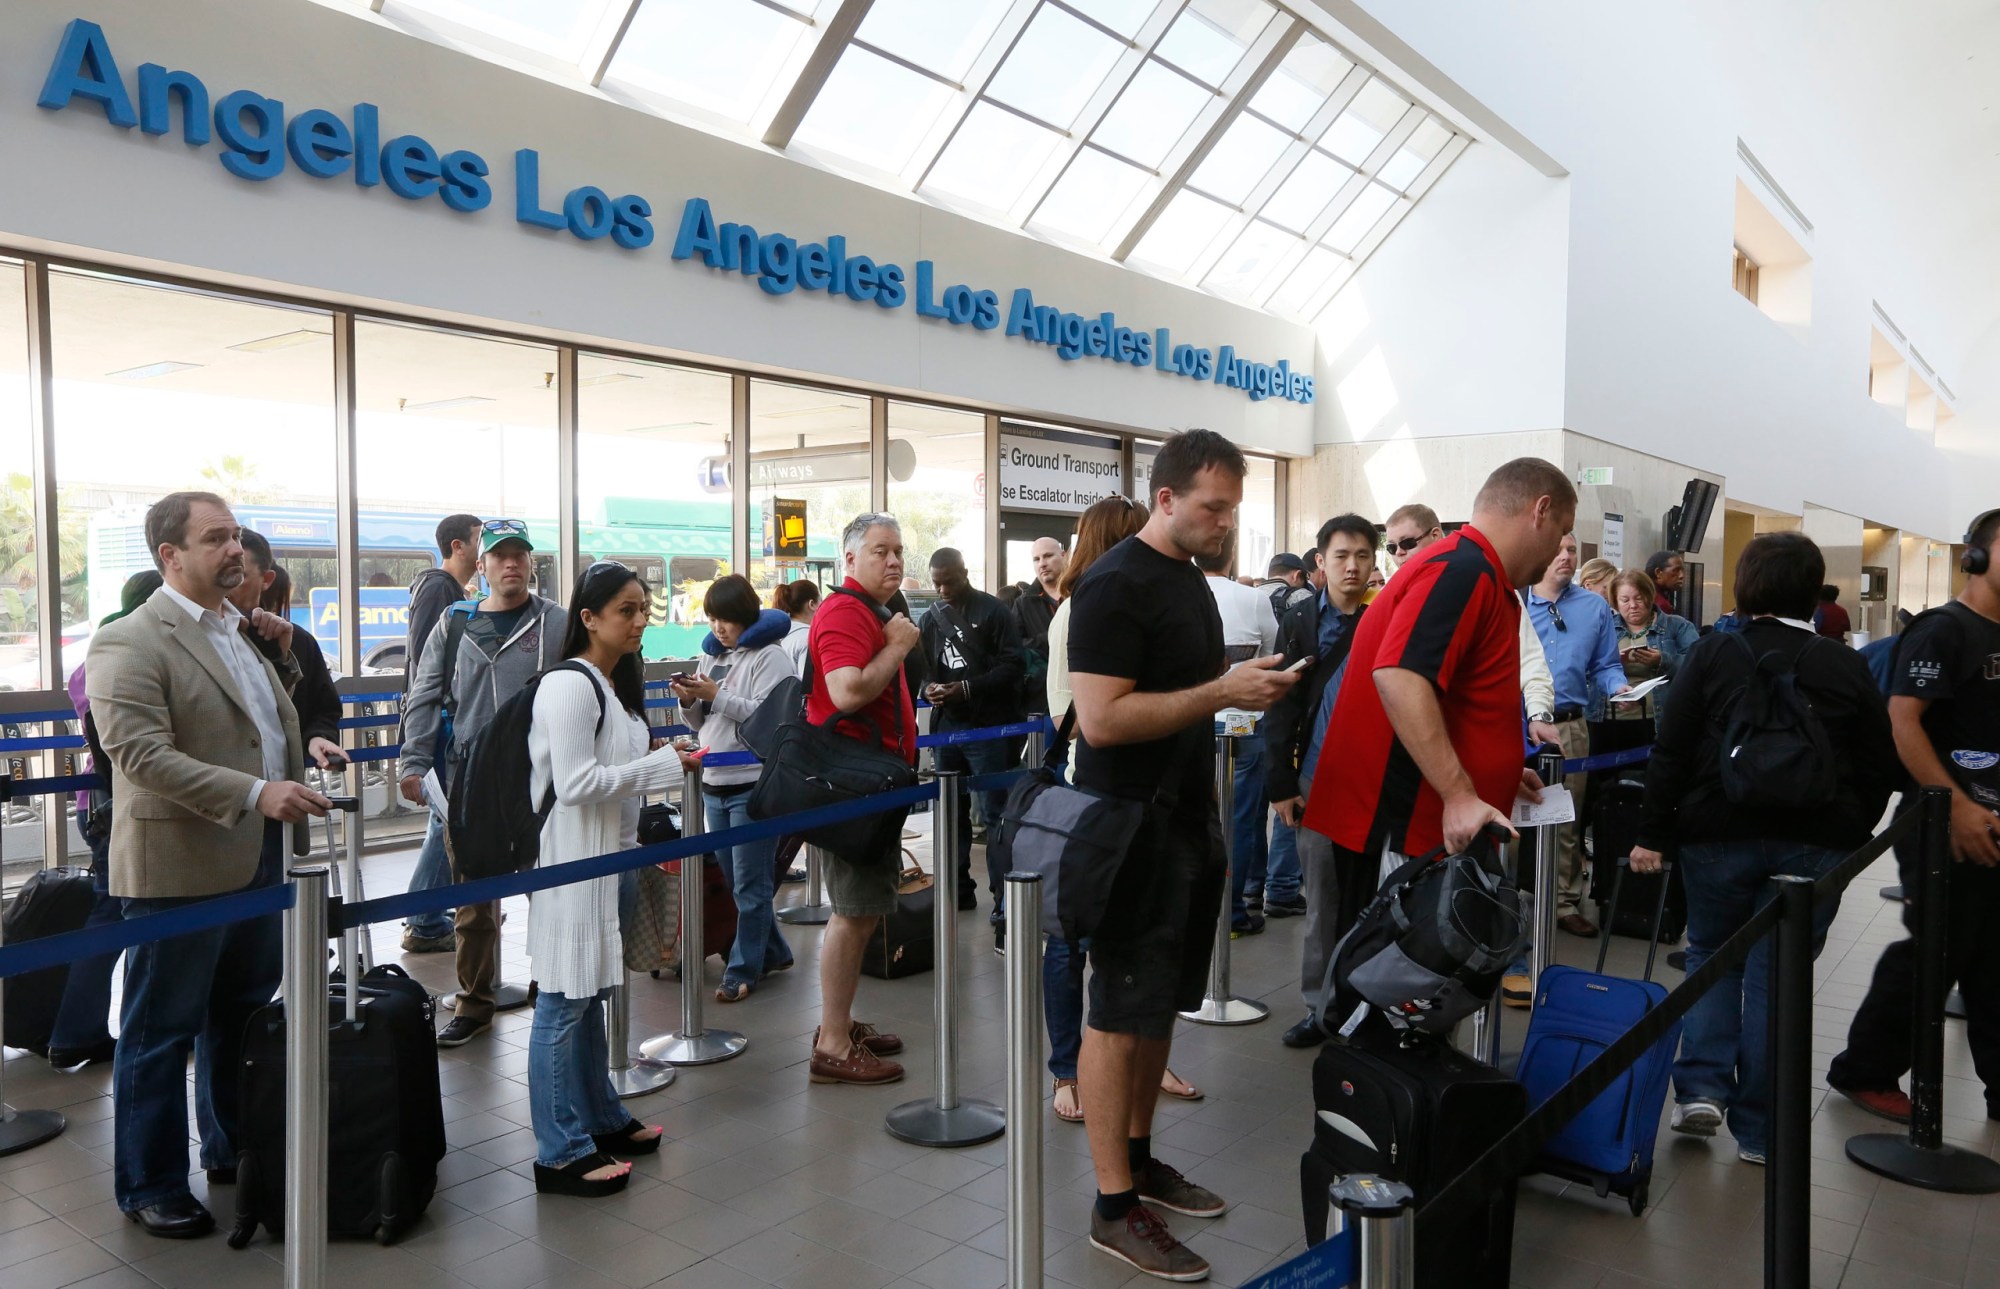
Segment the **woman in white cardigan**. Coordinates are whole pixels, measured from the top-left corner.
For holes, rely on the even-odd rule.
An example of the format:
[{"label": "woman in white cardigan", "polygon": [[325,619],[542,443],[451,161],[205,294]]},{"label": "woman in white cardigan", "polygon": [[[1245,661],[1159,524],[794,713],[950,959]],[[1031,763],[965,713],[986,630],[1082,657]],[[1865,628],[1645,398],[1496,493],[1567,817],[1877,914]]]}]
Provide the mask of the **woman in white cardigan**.
[{"label": "woman in white cardigan", "polygon": [[[538,865],[547,866],[635,847],[640,794],[669,790],[682,782],[682,755],[668,746],[649,749],[639,652],[649,606],[646,584],[632,570],[614,562],[598,562],[584,572],[571,597],[563,656],[577,664],[545,674],[537,688],[529,737],[534,800],[554,799],[541,833]],[[617,1157],[657,1152],[663,1129],[632,1120],[609,1081],[604,1002],[625,974],[619,930],[619,878],[611,876],[538,891],[532,896],[527,940],[538,992],[530,1043],[529,1082],[532,1128],[537,1142],[536,1185],[540,1192],[592,1197],[615,1193],[627,1185],[631,1164]]]}]

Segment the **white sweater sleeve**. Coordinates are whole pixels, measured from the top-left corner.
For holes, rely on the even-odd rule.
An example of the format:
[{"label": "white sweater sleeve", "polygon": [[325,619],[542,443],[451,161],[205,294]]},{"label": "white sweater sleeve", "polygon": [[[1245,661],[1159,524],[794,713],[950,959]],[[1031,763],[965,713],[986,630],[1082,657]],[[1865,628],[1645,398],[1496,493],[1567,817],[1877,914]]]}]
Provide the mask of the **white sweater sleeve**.
[{"label": "white sweater sleeve", "polygon": [[[679,785],[683,777],[677,751],[669,745],[622,765],[607,765],[598,758],[596,730],[599,709],[592,691],[597,683],[591,677],[573,672],[556,672],[542,679],[535,697],[533,721],[548,737],[552,783],[557,800],[568,807],[603,802],[643,793],[662,792]],[[625,718],[613,695],[604,716],[607,726]]]},{"label": "white sweater sleeve", "polygon": [[1520,617],[1520,681],[1526,708],[1531,717],[1553,712],[1555,705],[1553,679],[1545,654],[1523,601]]}]

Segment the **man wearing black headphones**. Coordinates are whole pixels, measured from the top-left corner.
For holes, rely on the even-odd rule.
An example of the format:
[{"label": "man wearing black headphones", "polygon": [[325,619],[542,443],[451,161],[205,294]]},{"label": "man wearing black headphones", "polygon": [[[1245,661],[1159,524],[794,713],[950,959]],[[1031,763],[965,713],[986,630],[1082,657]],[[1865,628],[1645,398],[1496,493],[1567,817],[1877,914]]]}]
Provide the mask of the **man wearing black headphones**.
[{"label": "man wearing black headphones", "polygon": [[[1968,580],[1958,599],[1920,615],[1904,630],[1896,647],[1889,711],[1899,757],[1916,787],[1937,786],[1951,790],[1950,842],[1955,861],[1950,874],[1947,974],[1958,981],[1968,1014],[1968,1044],[1985,1092],[1989,1119],[2000,1119],[2000,939],[1992,931],[2000,921],[2000,766],[2000,570],[1991,553],[2000,531],[2000,508],[1978,515],[1967,532],[1960,562]],[[1907,1122],[1911,1102],[1898,1083],[1911,1064],[1910,1016],[1915,1007],[1915,940],[1905,939],[1886,948],[1850,1030],[1848,1046],[1829,1066],[1828,1084],[1876,1115]],[[1920,891],[1921,858],[1913,844],[1896,848],[1906,892]],[[1914,807],[1918,793],[1906,790],[1899,810]],[[1905,924],[1915,929],[1915,908],[1905,909]]]}]

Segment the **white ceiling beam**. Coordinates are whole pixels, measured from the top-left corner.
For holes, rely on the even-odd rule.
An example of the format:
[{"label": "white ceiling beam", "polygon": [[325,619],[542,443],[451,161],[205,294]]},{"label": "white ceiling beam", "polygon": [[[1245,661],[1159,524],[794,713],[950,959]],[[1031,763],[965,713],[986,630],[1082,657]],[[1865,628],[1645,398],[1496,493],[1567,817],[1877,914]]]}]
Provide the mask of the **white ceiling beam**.
[{"label": "white ceiling beam", "polygon": [[841,0],[839,7],[814,33],[814,45],[802,69],[773,115],[762,136],[764,145],[781,150],[786,148],[872,6],[872,0]]}]

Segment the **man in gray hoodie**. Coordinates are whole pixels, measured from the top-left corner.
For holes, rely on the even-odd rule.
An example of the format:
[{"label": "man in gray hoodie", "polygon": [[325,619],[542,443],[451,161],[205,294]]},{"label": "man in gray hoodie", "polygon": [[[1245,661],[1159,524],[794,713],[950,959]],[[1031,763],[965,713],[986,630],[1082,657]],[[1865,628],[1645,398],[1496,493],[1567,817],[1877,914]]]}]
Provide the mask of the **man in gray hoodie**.
[{"label": "man in gray hoodie", "polygon": [[[435,767],[440,784],[448,785],[469,744],[503,702],[521,690],[530,678],[561,660],[566,614],[560,605],[529,592],[533,548],[522,520],[488,520],[481,526],[481,569],[490,591],[484,600],[452,603],[427,638],[405,701],[401,792],[413,803],[424,802],[424,776]],[[455,1017],[437,1037],[440,1047],[458,1047],[490,1027],[494,1009],[495,947],[499,927],[497,902],[459,907],[455,914],[457,974],[460,986]]]}]

